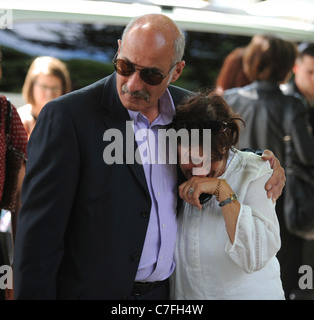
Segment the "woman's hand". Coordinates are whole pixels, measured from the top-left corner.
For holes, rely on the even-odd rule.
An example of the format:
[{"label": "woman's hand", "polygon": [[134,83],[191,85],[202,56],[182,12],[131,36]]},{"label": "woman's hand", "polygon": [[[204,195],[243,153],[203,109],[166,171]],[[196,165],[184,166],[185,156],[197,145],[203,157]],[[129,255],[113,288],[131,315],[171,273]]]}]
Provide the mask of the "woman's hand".
[{"label": "woman's hand", "polygon": [[[218,197],[217,201],[221,202],[229,198],[233,191],[230,186],[226,180],[217,178],[201,177],[194,176],[179,186],[179,194],[181,198],[192,205],[196,206],[200,210],[202,209],[202,205],[200,204],[199,197],[201,193],[208,193],[214,195],[218,192]],[[240,203],[236,201],[221,207],[223,217],[225,221],[226,229],[231,243],[233,243],[235,238],[236,228],[238,217],[240,210]],[[218,185],[219,181],[221,183]]]},{"label": "woman's hand", "polygon": [[214,178],[204,177],[200,177],[194,176],[180,185],[179,188],[179,197],[192,205],[196,206],[197,208],[201,210],[202,209],[202,205],[200,204],[199,197],[202,193],[214,194],[218,183],[220,179]]}]

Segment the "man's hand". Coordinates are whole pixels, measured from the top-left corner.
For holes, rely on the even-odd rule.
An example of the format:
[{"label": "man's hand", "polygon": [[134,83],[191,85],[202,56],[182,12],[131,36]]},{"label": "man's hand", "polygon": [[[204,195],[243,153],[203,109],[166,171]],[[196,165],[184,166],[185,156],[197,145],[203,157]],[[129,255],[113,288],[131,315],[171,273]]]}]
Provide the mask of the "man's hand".
[{"label": "man's hand", "polygon": [[268,181],[265,186],[267,193],[268,198],[271,198],[274,203],[280,196],[285,185],[286,179],[284,170],[281,166],[279,161],[271,151],[266,149],[263,153],[262,155],[262,159],[270,162],[270,165],[273,170],[273,174],[272,175]]}]

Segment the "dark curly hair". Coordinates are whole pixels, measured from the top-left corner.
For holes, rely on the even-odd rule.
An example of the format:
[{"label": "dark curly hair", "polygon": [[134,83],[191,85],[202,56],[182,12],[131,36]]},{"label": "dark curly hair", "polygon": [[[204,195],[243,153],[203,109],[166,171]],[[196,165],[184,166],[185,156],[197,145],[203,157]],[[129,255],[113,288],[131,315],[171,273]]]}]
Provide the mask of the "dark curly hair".
[{"label": "dark curly hair", "polygon": [[[192,129],[212,129],[211,134],[211,151],[214,158],[213,160],[219,160],[226,159],[228,156],[229,150],[235,146],[238,142],[240,131],[240,122],[244,123],[244,122],[239,115],[233,112],[221,95],[220,95],[215,91],[213,91],[208,94],[200,92],[190,97],[177,107],[176,111],[176,115],[173,122],[173,126],[177,131],[182,128],[188,129],[190,137]],[[202,145],[202,130],[199,130],[199,140]],[[178,142],[180,145],[180,140]]]}]

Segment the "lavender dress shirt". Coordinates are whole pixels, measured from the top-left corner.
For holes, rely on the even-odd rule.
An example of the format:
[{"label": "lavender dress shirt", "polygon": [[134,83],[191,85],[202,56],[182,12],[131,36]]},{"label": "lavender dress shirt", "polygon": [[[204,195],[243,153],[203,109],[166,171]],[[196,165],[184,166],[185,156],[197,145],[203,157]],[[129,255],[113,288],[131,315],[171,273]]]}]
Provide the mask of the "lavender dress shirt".
[{"label": "lavender dress shirt", "polygon": [[147,118],[138,112],[128,110],[132,121],[134,121],[134,132],[142,162],[148,187],[152,202],[149,224],[136,278],[135,281],[150,281],[148,282],[160,281],[168,278],[174,270],[175,265],[173,257],[176,238],[177,228],[176,212],[177,208],[177,172],[176,164],[162,164],[158,163],[158,129],[164,129],[167,124],[171,123],[175,112],[175,108],[168,89],[159,100],[159,116],[150,124]]}]

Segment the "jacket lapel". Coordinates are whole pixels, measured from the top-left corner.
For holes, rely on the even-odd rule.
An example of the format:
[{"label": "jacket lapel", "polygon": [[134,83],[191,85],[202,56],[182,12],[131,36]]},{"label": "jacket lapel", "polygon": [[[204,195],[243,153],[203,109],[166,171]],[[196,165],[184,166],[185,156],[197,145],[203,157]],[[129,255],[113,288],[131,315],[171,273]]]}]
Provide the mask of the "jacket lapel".
[{"label": "jacket lapel", "polygon": [[[132,130],[132,137],[129,131],[126,126],[127,122],[131,120],[128,113],[126,108],[122,104],[119,98],[116,87],[116,76],[114,72],[114,74],[106,78],[106,82],[104,84],[102,98],[101,102],[104,112],[102,112],[102,117],[107,129],[118,129],[122,133],[123,141],[123,148],[119,150],[123,156],[123,163],[126,164],[133,173],[135,178],[136,178],[144,189],[147,194],[149,194],[144,171],[142,165],[136,162],[135,157],[135,152],[137,148],[137,144]],[[127,144],[131,142],[133,144],[131,147],[134,153],[132,158],[135,160],[131,163],[128,163],[127,152],[129,152],[130,144],[128,147]]]}]

